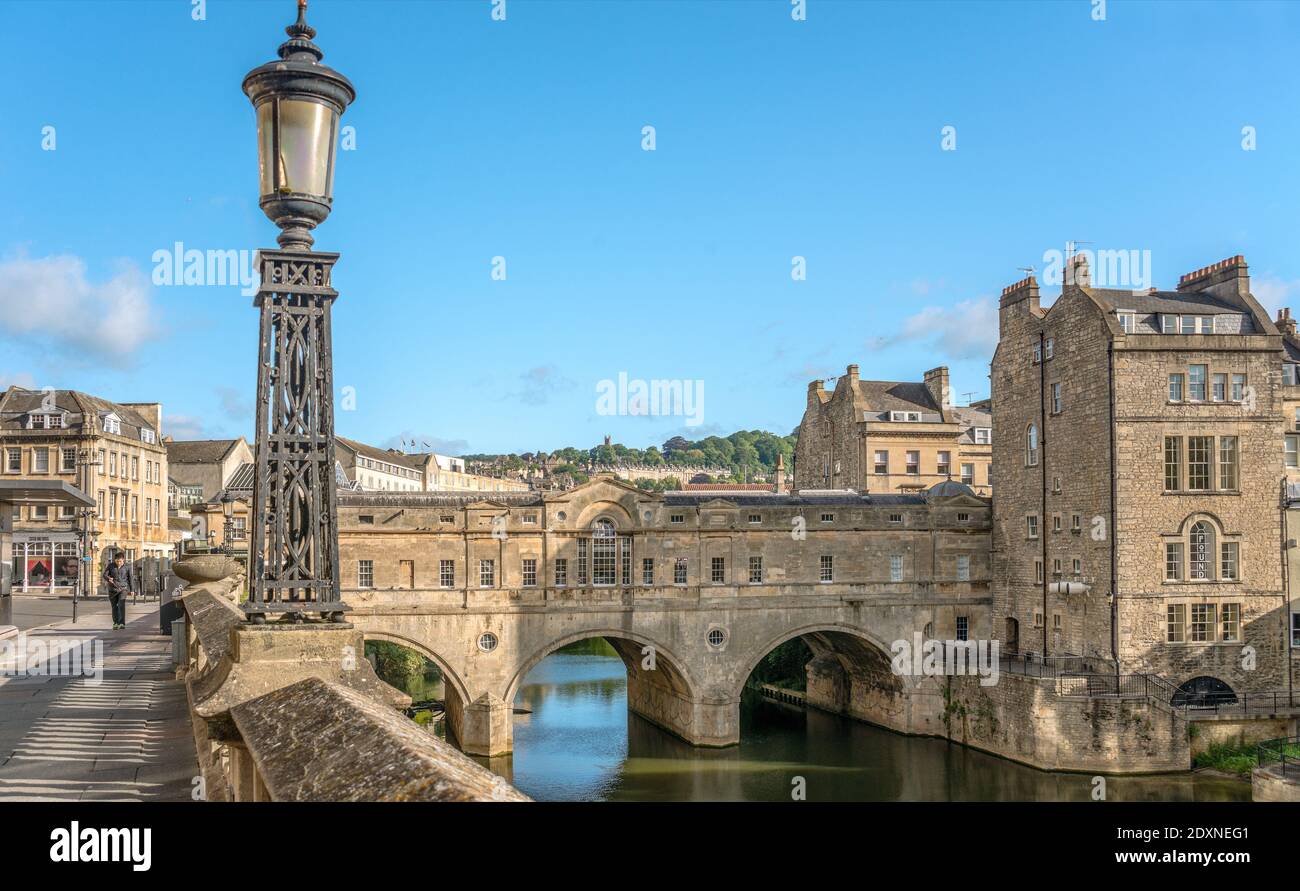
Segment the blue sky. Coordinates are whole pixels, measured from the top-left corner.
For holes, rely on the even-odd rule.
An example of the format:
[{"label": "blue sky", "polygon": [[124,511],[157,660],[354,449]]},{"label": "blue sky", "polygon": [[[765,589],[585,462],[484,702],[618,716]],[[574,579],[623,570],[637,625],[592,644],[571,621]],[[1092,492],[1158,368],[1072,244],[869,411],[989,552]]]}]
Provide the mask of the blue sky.
[{"label": "blue sky", "polygon": [[[606,433],[631,446],[757,427],[787,434],[800,420],[808,381],[860,363],[863,377],[919,380],[924,369],[948,363],[955,392],[986,396],[999,290],[1073,238],[1106,249],[1150,251],[1153,285],[1173,288],[1179,274],[1240,252],[1250,261],[1256,296],[1273,308],[1300,292],[1297,234],[1300,4],[1109,1],[1099,22],[1089,0],[1030,3],[886,3],[807,0],[805,21],[792,21],[790,0],[506,1],[506,21],[493,21],[491,1],[407,2],[312,0],[309,16],[329,63],[351,77],[360,95],[343,120],[356,128],[356,150],[339,153],[334,215],[316,232],[318,249],[336,251],[335,384],[356,388],[356,409],[338,412],[339,433],[383,445],[413,436],[448,451],[496,451],[593,445]],[[191,0],[77,3],[0,1],[0,76],[10,87],[0,119],[0,383],[77,388],[120,401],[161,401],[174,436],[250,435],[257,315],[238,287],[153,286],[154,253],[180,243],[203,251],[274,247],[275,228],[257,208],[254,122],[240,83],[247,70],[271,58],[295,9],[291,0],[207,0],[205,20],[193,20]],[[597,385],[623,372],[630,378],[704,381],[704,422],[597,414]],[[791,280],[794,256],[806,257],[807,280]],[[505,257],[507,279],[492,280],[492,258]],[[642,150],[642,127],[655,127],[655,151]],[[943,150],[942,128],[955,127],[956,150]],[[1255,150],[1243,150],[1243,127],[1255,128]]]}]

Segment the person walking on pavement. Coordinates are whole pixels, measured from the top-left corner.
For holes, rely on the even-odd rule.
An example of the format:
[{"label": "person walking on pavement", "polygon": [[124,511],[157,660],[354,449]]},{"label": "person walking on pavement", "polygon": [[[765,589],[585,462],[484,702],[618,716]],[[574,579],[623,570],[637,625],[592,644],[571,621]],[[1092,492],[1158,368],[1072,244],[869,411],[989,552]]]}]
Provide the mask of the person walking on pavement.
[{"label": "person walking on pavement", "polygon": [[131,572],[125,561],[125,555],[119,551],[105,569],[103,576],[112,610],[113,630],[125,628],[126,595],[131,592]]}]

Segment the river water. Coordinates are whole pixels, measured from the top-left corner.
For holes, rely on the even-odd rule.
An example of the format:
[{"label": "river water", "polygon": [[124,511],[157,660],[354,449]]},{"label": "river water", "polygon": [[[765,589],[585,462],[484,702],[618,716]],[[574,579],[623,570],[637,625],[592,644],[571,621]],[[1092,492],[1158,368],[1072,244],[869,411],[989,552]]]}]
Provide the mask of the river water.
[{"label": "river water", "polygon": [[[696,749],[626,710],[626,668],[617,656],[557,653],[542,661],[526,678],[516,697],[513,756],[480,761],[536,800],[563,801],[788,801],[800,785],[809,801],[870,801],[1091,800],[1091,775],[1044,772],[937,739],[909,737],[813,709],[806,710],[750,696],[742,707],[741,744],[725,749]],[[1107,777],[1106,800],[1249,801],[1250,783],[1219,776],[1189,773],[1149,777]],[[441,696],[440,682],[408,690],[419,698]]]},{"label": "river water", "polygon": [[[626,710],[626,670],[617,656],[556,654],[545,659],[525,678],[514,705],[532,712],[515,716],[513,757],[485,762],[536,800],[589,801],[790,800],[800,777],[809,801],[976,800],[1090,800],[1093,788],[1091,776],[1040,771],[937,739],[909,737],[813,709],[808,711],[754,697],[742,708],[741,744],[722,750],[695,749]],[[1191,773],[1172,776],[1107,778],[1107,800],[1250,800],[1249,782]]]}]

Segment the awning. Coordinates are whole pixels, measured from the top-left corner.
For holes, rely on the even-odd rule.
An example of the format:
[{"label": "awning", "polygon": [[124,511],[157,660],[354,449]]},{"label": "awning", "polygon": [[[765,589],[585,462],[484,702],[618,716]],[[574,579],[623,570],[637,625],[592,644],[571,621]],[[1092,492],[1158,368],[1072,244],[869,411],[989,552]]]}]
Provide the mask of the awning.
[{"label": "awning", "polygon": [[96,507],[96,501],[81,490],[61,480],[23,480],[0,480],[0,504],[21,505],[38,505]]}]

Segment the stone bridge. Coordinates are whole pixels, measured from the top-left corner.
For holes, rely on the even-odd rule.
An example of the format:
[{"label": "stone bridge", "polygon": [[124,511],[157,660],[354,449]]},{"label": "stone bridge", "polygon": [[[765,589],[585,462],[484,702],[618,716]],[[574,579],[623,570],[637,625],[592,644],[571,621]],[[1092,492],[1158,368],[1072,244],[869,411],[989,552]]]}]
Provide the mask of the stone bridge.
[{"label": "stone bridge", "polygon": [[564,645],[592,638],[604,638],[617,650],[627,669],[627,702],[631,711],[696,746],[726,746],[738,743],[740,695],[752,670],[775,646],[802,636],[815,655],[808,667],[808,704],[910,733],[941,733],[942,697],[935,680],[895,676],[889,668],[889,646],[924,627],[938,603],[904,599],[872,601],[798,596],[636,603],[597,599],[539,608],[447,610],[373,599],[358,603],[348,619],[370,639],[390,641],[420,652],[443,670],[449,727],[465,752],[494,756],[512,751],[512,704],[522,681],[535,666]]},{"label": "stone bridge", "polygon": [[888,656],[892,642],[921,633],[941,639],[989,637],[989,503],[952,482],[923,495],[865,496],[854,492],[725,494],[648,493],[608,476],[571,490],[476,499],[472,496],[359,493],[340,494],[340,561],[349,620],[369,638],[389,640],[421,652],[444,671],[449,727],[467,753],[494,755],[511,751],[512,701],[527,672],[560,647],[589,638],[605,638],[627,665],[629,709],[697,746],[727,746],[738,742],[740,694],[754,666],[778,645],[801,635],[816,655],[809,668],[809,703],[908,732],[935,732],[937,685],[919,685],[891,674]]}]

